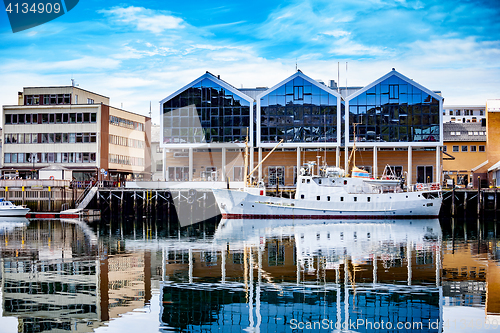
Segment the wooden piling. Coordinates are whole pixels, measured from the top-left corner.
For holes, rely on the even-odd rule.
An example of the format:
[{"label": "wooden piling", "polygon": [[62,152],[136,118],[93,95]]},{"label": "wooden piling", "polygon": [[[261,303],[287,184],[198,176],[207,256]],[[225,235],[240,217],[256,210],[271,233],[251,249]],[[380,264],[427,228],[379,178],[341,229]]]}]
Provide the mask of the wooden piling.
[{"label": "wooden piling", "polygon": [[137,217],[137,197],[136,192],[134,189],[133,198],[133,206],[135,217],[136,219]]},{"label": "wooden piling", "polygon": [[455,215],[456,206],[455,203],[455,179],[453,179],[452,184],[452,197],[451,212],[451,216],[454,217]]},{"label": "wooden piling", "polygon": [[477,213],[478,217],[479,217],[481,210],[481,183],[480,176],[478,176],[478,185],[477,202]]},{"label": "wooden piling", "polygon": [[[119,206],[119,210],[122,214],[123,212],[123,208],[124,192],[122,188],[121,191]],[[120,215],[122,215],[121,213]]]},{"label": "wooden piling", "polygon": [[467,214],[467,208],[468,194],[467,189],[464,193],[464,218]]}]

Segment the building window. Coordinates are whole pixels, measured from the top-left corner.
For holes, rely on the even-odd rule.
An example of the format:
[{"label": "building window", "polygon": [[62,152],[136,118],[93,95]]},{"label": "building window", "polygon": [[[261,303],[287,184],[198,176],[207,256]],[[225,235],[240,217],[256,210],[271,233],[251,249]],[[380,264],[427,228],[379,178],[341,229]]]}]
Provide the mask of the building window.
[{"label": "building window", "polygon": [[447,152],[447,146],[443,146],[443,152]]},{"label": "building window", "polygon": [[455,136],[455,132],[453,131],[451,132],[450,133],[451,136]]},{"label": "building window", "polygon": [[156,171],[159,172],[163,170],[163,162],[161,159],[160,161],[156,161]]},{"label": "building window", "polygon": [[484,110],[479,110],[479,115],[482,116],[484,115]]},{"label": "building window", "polygon": [[389,85],[389,98],[392,99],[399,99],[399,85]]},{"label": "building window", "polygon": [[276,185],[276,180],[279,179],[279,185],[280,185],[284,186],[285,182],[285,175],[284,170],[286,169],[282,166],[281,166],[273,167],[275,166],[271,166],[269,167],[268,168],[268,172],[269,186],[273,186]]},{"label": "building window", "polygon": [[485,152],[485,146],[483,145],[479,145],[479,152]]},{"label": "building window", "polygon": [[294,100],[303,100],[303,91],[304,87],[302,86],[295,86],[294,89]]},{"label": "building window", "polygon": [[417,166],[417,183],[432,183],[433,181],[433,166]]},{"label": "building window", "polygon": [[94,100],[89,98],[87,100],[87,104],[94,104]]},{"label": "building window", "polygon": [[461,110],[456,110],[456,115],[459,116],[461,115]]},{"label": "building window", "polygon": [[463,152],[467,152],[468,150],[468,146],[464,145],[461,146],[461,151]]},{"label": "building window", "polygon": [[455,146],[455,144],[452,149],[453,152],[459,152],[459,146]]},{"label": "building window", "polygon": [[453,115],[453,110],[450,110],[449,113],[449,115]]},{"label": "building window", "polygon": [[470,147],[470,151],[472,152],[476,152],[477,151],[477,147],[475,145],[471,145]]},{"label": "building window", "polygon": [[233,169],[233,181],[243,181],[244,175],[243,177],[244,171],[244,167],[242,166],[235,166]]}]

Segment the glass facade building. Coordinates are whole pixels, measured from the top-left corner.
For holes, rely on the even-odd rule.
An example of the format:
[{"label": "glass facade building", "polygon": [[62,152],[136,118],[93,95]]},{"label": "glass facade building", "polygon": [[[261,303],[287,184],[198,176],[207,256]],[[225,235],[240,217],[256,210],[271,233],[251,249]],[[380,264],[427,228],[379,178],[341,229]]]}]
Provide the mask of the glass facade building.
[{"label": "glass facade building", "polygon": [[341,97],[336,92],[325,86],[314,81],[298,71],[296,74],[274,87],[267,90],[258,96],[257,110],[260,110],[260,143],[276,143],[283,139],[285,143],[335,143],[339,140],[337,134],[338,124],[337,116],[339,105],[344,106],[340,101]]},{"label": "glass facade building", "polygon": [[[272,187],[277,183],[286,186],[294,186],[298,171],[304,162],[312,159],[325,164],[348,168],[351,149],[355,142],[359,148],[360,166],[370,170],[373,177],[379,177],[387,163],[408,177],[408,183],[440,181],[442,133],[443,99],[439,94],[424,87],[394,70],[363,88],[355,87],[342,88],[338,91],[309,77],[298,70],[294,74],[270,88],[238,89],[223,81],[217,76],[207,73],[161,101],[161,146],[169,149],[169,173],[164,170],[164,179],[170,179],[170,170],[182,170],[182,179],[194,180],[213,179],[240,179],[244,156],[243,150],[247,129],[249,130],[249,166],[256,168],[257,179]],[[263,163],[264,155],[282,139],[281,151]],[[208,149],[209,156],[202,155],[200,149]],[[236,162],[227,156],[241,155]]]},{"label": "glass facade building", "polygon": [[230,87],[212,75],[207,73],[183,90],[169,97],[162,102],[163,130],[163,144],[172,143],[176,144],[189,143],[244,143],[246,136],[246,129],[250,127],[252,103],[251,98],[240,93],[238,94],[236,89]]},{"label": "glass facade building", "polygon": [[397,72],[393,71],[380,80],[347,98],[349,113],[349,122],[345,125],[349,135],[349,142],[353,142],[354,138],[353,124],[357,124],[356,129],[356,142],[378,142],[382,143],[411,142],[440,142],[440,108],[441,98],[434,93],[406,79]]}]

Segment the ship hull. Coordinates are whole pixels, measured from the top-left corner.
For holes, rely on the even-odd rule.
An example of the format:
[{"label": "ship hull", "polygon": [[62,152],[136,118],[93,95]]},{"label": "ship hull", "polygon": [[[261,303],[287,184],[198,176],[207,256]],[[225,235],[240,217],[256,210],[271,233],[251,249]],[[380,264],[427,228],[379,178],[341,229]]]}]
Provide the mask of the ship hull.
[{"label": "ship hull", "polygon": [[425,196],[423,192],[409,192],[374,194],[344,194],[331,196],[330,201],[321,201],[281,198],[256,195],[244,191],[221,189],[214,189],[213,192],[223,217],[229,219],[291,219],[377,219],[396,218],[400,219],[409,218],[438,218],[442,200],[439,191],[429,192]]}]

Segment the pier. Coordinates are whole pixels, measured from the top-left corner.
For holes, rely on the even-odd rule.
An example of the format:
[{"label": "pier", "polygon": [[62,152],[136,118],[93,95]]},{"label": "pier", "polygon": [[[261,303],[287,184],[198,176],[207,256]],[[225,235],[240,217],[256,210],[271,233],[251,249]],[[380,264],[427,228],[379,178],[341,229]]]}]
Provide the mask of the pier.
[{"label": "pier", "polygon": [[[112,216],[120,214],[159,219],[165,218],[169,220],[175,216],[180,214],[194,218],[194,223],[199,220],[216,216],[220,214],[211,190],[213,188],[228,188],[237,189],[243,187],[243,182],[210,182],[206,181],[190,182],[169,182],[151,181],[120,183],[114,182],[79,182],[64,180],[0,180],[0,196],[18,205],[25,205],[31,209],[30,217],[34,217],[35,212],[40,219],[44,213],[50,213],[47,217],[76,216],[99,216],[100,214]],[[499,203],[499,192],[497,188],[466,189],[462,188],[443,189],[443,202],[440,215],[446,217],[478,217],[483,214],[496,216]],[[272,196],[277,196],[289,198],[294,196],[296,188],[289,186],[267,187],[266,194]]]}]

